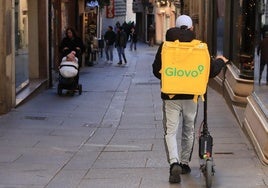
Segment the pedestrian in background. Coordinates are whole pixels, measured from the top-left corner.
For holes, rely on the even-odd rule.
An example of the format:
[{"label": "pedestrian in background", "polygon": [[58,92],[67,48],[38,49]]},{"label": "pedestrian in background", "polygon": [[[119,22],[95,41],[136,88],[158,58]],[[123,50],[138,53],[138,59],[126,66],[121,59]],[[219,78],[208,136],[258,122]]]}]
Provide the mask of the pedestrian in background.
[{"label": "pedestrian in background", "polygon": [[153,25],[151,23],[148,29],[148,35],[149,43],[148,43],[150,47],[151,45],[153,47],[154,46],[155,34],[155,29]]},{"label": "pedestrian in background", "polygon": [[82,54],[84,53],[85,47],[81,38],[77,36],[75,31],[73,28],[69,27],[70,28],[67,28],[65,32],[65,36],[62,40],[59,48],[62,55],[62,57],[67,56],[67,54],[69,54],[73,51],[75,51],[76,56],[78,59],[79,67],[81,67],[82,61]]},{"label": "pedestrian in background", "polygon": [[127,42],[129,40],[129,36],[131,31],[131,27],[130,24],[128,24],[125,20],[122,25],[124,32],[125,32],[127,37]]},{"label": "pedestrian in background", "polygon": [[[161,97],[163,102],[163,117],[164,137],[167,154],[167,158],[170,165],[170,170],[169,183],[180,183],[180,174],[187,174],[191,172],[191,168],[188,166],[191,160],[194,143],[195,133],[194,134],[195,121],[197,113],[197,103],[193,101],[194,95],[184,94],[176,94],[171,99],[167,93],[161,93]],[[182,42],[191,42],[195,37],[193,30],[192,20],[189,16],[185,15],[180,15],[176,20],[176,28],[170,28],[166,33],[166,41],[173,41],[178,40]],[[210,70],[210,77],[216,76],[221,70],[225,65],[228,60],[222,56],[217,56],[215,60],[211,61]],[[161,54],[163,42],[159,47],[152,65],[153,70],[153,74],[159,79],[161,79],[161,75],[160,71],[162,66]],[[178,131],[179,123],[182,122],[181,143],[178,149],[177,139],[176,141]]]},{"label": "pedestrian in background", "polygon": [[257,54],[260,55],[260,62],[259,79],[259,86],[261,83],[262,74],[263,72],[266,64],[266,85],[268,85],[268,32],[266,32],[263,39],[260,43],[257,50]]},{"label": "pedestrian in background", "polygon": [[130,36],[130,43],[131,41],[130,46],[130,48],[131,52],[134,46],[134,50],[138,49],[136,48],[137,40],[137,34],[135,28],[136,27],[132,27],[131,29]]},{"label": "pedestrian in background", "polygon": [[114,31],[117,33],[118,30],[121,25],[119,21],[117,21],[114,28]]},{"label": "pedestrian in background", "polygon": [[116,37],[116,35],[114,31],[113,32],[113,28],[112,26],[108,26],[108,28],[104,35],[105,45],[105,51],[107,63],[111,63],[112,65],[113,59],[113,54],[114,44]]},{"label": "pedestrian in background", "polygon": [[115,46],[116,46],[118,54],[119,60],[118,65],[122,65],[122,56],[124,60],[125,65],[126,63],[127,65],[127,62],[125,54],[125,50],[127,43],[127,36],[125,32],[124,31],[122,26],[121,25],[118,29],[116,36]]}]

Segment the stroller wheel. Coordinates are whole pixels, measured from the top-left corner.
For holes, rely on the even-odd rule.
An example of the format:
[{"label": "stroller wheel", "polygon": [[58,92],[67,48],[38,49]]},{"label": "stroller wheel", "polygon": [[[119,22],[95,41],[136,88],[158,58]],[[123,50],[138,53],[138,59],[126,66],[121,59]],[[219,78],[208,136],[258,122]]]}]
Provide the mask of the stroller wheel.
[{"label": "stroller wheel", "polygon": [[80,83],[78,86],[79,91],[79,95],[83,94],[82,93],[82,85]]},{"label": "stroller wheel", "polygon": [[58,95],[61,96],[62,94],[62,89],[60,85],[61,84],[58,84],[57,91]]}]

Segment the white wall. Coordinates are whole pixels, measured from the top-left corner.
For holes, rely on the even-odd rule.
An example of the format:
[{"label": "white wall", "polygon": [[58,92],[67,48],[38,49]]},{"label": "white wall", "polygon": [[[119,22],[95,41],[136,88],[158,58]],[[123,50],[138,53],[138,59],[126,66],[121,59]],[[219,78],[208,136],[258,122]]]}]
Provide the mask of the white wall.
[{"label": "white wall", "polygon": [[133,0],[127,0],[127,7],[126,18],[126,22],[132,21],[130,22],[134,21],[136,24],[136,15],[137,14],[133,13],[132,8],[132,4]]}]

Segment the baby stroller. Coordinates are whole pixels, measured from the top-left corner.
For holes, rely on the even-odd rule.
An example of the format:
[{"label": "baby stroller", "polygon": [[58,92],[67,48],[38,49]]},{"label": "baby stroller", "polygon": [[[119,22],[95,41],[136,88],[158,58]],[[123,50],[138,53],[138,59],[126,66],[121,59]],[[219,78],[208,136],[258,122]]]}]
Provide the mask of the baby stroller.
[{"label": "baby stroller", "polygon": [[62,93],[63,89],[67,89],[66,90],[73,95],[77,90],[80,96],[82,93],[82,86],[83,85],[79,84],[79,67],[78,60],[75,56],[75,52],[71,52],[70,55],[63,57],[62,61],[59,67],[59,80],[57,90],[58,95],[62,95]]}]

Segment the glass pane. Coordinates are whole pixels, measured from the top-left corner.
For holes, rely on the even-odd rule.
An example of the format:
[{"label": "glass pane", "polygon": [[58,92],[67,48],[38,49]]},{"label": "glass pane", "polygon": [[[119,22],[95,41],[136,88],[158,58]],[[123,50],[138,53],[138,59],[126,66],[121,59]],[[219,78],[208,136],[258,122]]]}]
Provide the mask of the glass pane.
[{"label": "glass pane", "polygon": [[254,61],[253,63],[254,55],[255,34],[256,16],[256,11],[257,7],[256,4],[256,0],[241,0],[239,1],[234,1],[233,8],[234,6],[233,12],[234,18],[233,16],[233,21],[232,28],[234,28],[232,38],[233,44],[232,49],[233,47],[233,53],[231,59],[235,64],[239,71],[239,77],[246,79],[254,79]]},{"label": "glass pane", "polygon": [[224,43],[223,45],[224,39],[223,41],[224,35],[224,24],[225,20],[224,22],[225,12],[225,0],[218,0],[217,3],[217,8],[218,10],[217,15],[218,13],[217,20],[217,54],[223,54],[223,49]]},{"label": "glass pane", "polygon": [[255,74],[254,85],[255,97],[257,98],[264,113],[268,116],[268,99],[267,95],[268,91],[268,4],[267,0],[259,1],[260,5],[259,3],[258,15],[260,15],[258,19],[257,18],[258,22],[256,29],[257,33],[257,40],[255,48]]},{"label": "glass pane", "polygon": [[15,78],[16,92],[20,91],[20,90],[28,84],[29,80],[29,73],[28,66],[29,68],[28,55],[28,9],[27,0],[16,0],[15,3],[15,48],[16,52],[15,59]]}]

